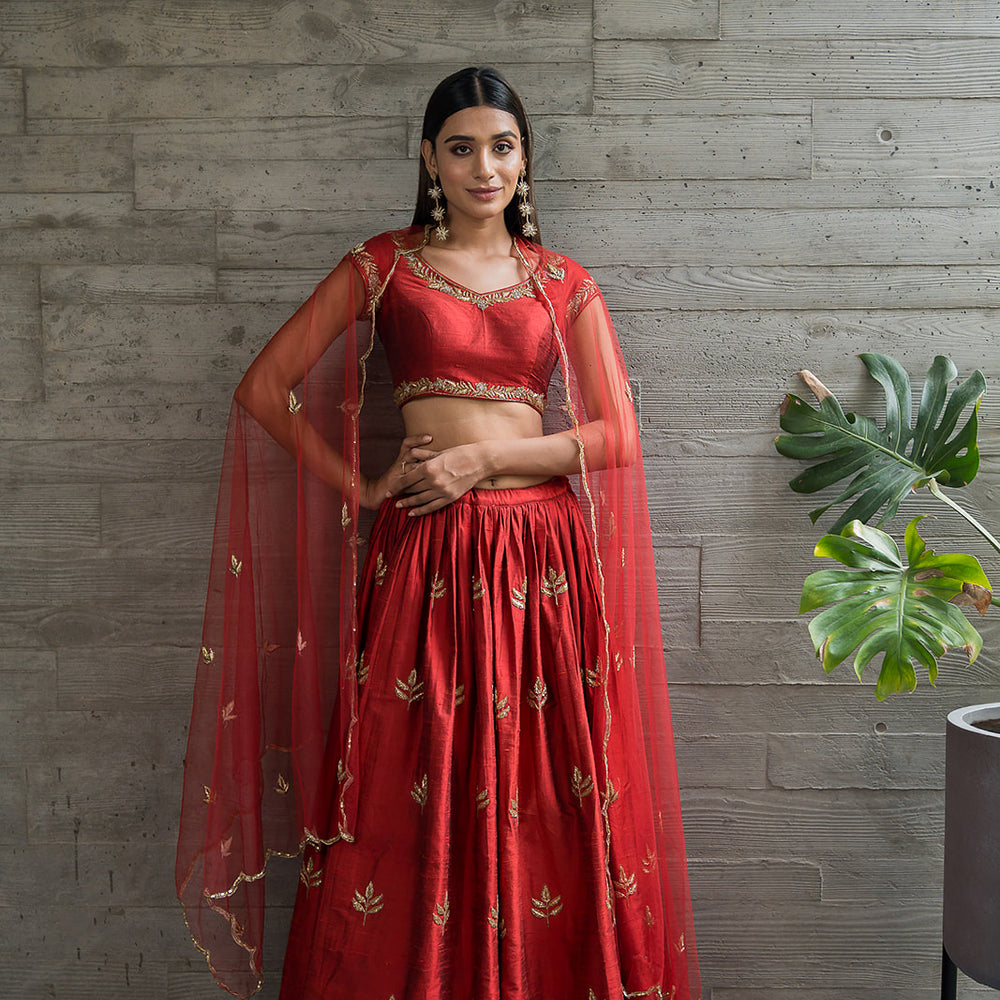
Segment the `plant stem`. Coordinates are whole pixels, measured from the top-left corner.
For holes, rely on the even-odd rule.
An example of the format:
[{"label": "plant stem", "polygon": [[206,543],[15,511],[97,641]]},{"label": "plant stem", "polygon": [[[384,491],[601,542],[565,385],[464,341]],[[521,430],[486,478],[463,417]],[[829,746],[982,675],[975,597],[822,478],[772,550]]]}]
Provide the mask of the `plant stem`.
[{"label": "plant stem", "polygon": [[932,478],[927,485],[934,496],[952,508],[977,530],[980,535],[1000,554],[1000,542],[980,523],[957,503],[943,493],[937,481]]}]

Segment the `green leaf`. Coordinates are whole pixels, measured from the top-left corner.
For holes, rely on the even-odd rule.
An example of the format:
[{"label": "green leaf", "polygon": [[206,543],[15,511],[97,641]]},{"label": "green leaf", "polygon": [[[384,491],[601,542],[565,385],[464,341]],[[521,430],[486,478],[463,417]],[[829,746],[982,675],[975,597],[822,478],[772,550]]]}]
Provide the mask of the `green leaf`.
[{"label": "green leaf", "polygon": [[982,588],[991,596],[991,586],[977,558],[961,554],[936,554],[926,547],[917,527],[923,515],[910,521],[905,531],[905,550],[909,565],[902,565],[896,544],[886,533],[853,520],[839,535],[826,534],[817,545],[815,554],[830,557],[850,568],[821,570],[808,576],[803,585],[800,613],[825,608],[810,621],[809,630],[816,653],[828,673],[855,652],[854,669],[860,679],[871,660],[883,654],[875,695],[880,701],[892,694],[915,689],[917,681],[915,666],[924,666],[933,685],[938,673],[937,661],[948,649],[962,649],[973,663],[982,646],[981,636],[951,600],[963,594],[967,585]]},{"label": "green leaf", "polygon": [[[928,371],[915,420],[911,425],[912,408],[910,379],[896,359],[881,354],[867,353],[860,355],[870,375],[883,387],[886,403],[885,427],[870,418],[845,412],[833,394],[824,396],[815,408],[793,394],[787,395],[780,414],[783,433],[774,441],[779,454],[815,463],[789,482],[792,490],[809,495],[842,483],[841,493],[809,513],[814,522],[832,507],[850,501],[830,529],[836,534],[854,519],[868,522],[882,511],[879,524],[895,516],[902,500],[913,490],[934,481],[953,487],[965,486],[975,478],[979,468],[978,431],[978,409],[986,387],[984,375],[977,370],[948,396],[948,386],[958,376],[954,364],[945,356],[937,356]],[[972,412],[960,429],[956,430],[962,414],[971,406]]]}]

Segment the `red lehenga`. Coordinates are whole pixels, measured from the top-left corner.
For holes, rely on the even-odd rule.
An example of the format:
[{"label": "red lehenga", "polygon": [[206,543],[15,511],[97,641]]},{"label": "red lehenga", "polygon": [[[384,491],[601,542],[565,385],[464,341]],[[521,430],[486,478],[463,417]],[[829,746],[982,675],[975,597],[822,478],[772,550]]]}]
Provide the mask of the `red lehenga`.
[{"label": "red lehenga", "polygon": [[[242,997],[260,987],[264,870],[270,854],[302,855],[299,891],[282,981],[282,1000],[601,1000],[637,997],[700,998],[644,483],[629,383],[600,292],[580,265],[528,242],[514,242],[530,280],[483,296],[457,285],[422,261],[425,230],[415,227],[363,243],[325,280],[267,348],[301,355],[281,368],[305,377],[289,394],[287,408],[342,449],[352,479],[341,496],[317,479],[309,429],[299,434],[295,463],[238,404],[233,406],[216,528],[216,543],[186,767],[176,880],[191,930],[221,985]],[[359,518],[360,442],[387,420],[371,370],[371,323],[351,322],[343,335],[332,328],[344,304],[377,324],[399,405],[426,392],[523,402],[546,411],[546,431],[572,428],[580,447],[582,475],[515,490],[473,490],[440,511],[417,519],[385,502],[370,529]],[[357,311],[350,303],[357,271],[367,299]]]}]

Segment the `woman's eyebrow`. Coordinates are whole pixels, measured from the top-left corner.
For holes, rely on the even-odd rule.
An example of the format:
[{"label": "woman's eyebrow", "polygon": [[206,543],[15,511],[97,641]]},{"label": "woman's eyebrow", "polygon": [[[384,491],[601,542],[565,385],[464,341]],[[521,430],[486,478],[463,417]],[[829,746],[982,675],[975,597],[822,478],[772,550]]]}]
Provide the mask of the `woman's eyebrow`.
[{"label": "woman's eyebrow", "polygon": [[[460,141],[474,141],[474,137],[465,135],[453,135],[441,141],[445,142]],[[490,138],[494,140],[507,137],[516,138],[516,134],[510,130],[495,134]]]}]

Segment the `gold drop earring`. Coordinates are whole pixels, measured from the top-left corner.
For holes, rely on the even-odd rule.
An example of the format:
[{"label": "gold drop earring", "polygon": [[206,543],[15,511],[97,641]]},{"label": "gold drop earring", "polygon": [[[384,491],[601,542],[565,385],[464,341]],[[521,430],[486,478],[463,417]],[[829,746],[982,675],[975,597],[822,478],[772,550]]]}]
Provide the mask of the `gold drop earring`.
[{"label": "gold drop earring", "polygon": [[521,199],[518,209],[522,217],[522,234],[527,237],[537,236],[538,230],[531,217],[534,210],[529,200],[530,188],[526,178],[526,168],[522,166],[516,190]]},{"label": "gold drop earring", "polygon": [[433,232],[436,238],[442,242],[447,241],[449,234],[449,229],[444,225],[445,215],[445,209],[442,203],[443,193],[436,179],[432,177],[427,193],[434,203],[430,213],[432,218],[437,225]]}]

